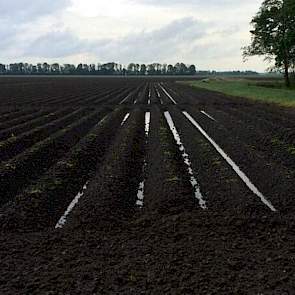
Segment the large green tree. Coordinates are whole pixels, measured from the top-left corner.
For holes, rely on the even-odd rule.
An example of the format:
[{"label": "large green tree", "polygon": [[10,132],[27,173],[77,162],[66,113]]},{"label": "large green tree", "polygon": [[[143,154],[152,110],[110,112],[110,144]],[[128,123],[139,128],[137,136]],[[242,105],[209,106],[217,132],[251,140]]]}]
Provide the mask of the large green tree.
[{"label": "large green tree", "polygon": [[295,61],[295,0],[264,0],[258,12],[251,21],[251,25],[253,26],[253,30],[250,31],[252,36],[251,44],[244,48],[243,56],[263,55],[268,60],[274,61],[274,66],[284,72],[286,85],[290,86],[289,72],[292,67],[294,67]]}]

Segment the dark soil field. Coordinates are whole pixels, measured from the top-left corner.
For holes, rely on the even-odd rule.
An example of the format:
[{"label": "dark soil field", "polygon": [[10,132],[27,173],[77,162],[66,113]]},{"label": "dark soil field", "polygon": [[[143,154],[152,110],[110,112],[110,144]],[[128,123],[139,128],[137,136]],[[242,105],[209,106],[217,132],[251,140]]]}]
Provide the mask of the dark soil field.
[{"label": "dark soil field", "polygon": [[270,295],[295,294],[295,110],[232,97],[175,83],[172,79],[86,78],[0,78],[0,294],[24,295],[39,294],[55,295],[90,294],[242,294]]}]

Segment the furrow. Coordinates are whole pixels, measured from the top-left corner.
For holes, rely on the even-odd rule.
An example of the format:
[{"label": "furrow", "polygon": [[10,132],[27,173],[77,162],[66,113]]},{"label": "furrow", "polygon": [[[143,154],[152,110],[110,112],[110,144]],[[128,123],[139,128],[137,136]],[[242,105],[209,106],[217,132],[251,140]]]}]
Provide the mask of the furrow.
[{"label": "furrow", "polygon": [[86,135],[89,130],[96,124],[101,117],[107,113],[107,110],[103,109],[94,112],[87,116],[80,119],[76,122],[60,130],[50,137],[40,142],[39,142],[16,157],[0,165],[0,205],[2,205],[9,201],[14,199],[17,193],[21,191],[21,189],[31,181],[38,178],[43,173],[60,158],[64,156],[82,137]]},{"label": "furrow", "polygon": [[0,142],[0,161],[4,162],[5,161],[10,159],[16,156],[32,146],[37,143],[49,137],[53,134],[58,131],[66,128],[75,121],[80,119],[88,113],[88,109],[80,109],[73,111],[69,114],[61,118],[48,123],[42,126],[37,127],[34,129],[26,132],[17,136],[13,136],[4,141]]},{"label": "furrow", "polygon": [[184,116],[192,123],[213,146],[217,151],[232,168],[251,191],[272,211],[274,212],[278,211],[275,208],[257,188],[237,165],[220,147],[206,132],[187,112],[183,112]]},{"label": "furrow", "polygon": [[169,112],[165,112],[164,115],[171,131],[178,146],[185,164],[187,167],[187,172],[189,176],[190,180],[190,182],[194,190],[194,194],[196,199],[198,200],[199,204],[202,209],[207,209],[207,206],[203,196],[200,190],[200,186],[194,174],[189,156],[186,152],[181,140],[180,136],[177,130],[171,117]]},{"label": "furrow", "polygon": [[109,115],[105,117],[88,132],[72,149],[43,175],[36,183],[28,187],[14,199],[1,208],[0,213],[0,227],[6,231],[20,231],[27,230],[34,231],[51,227],[53,228],[64,214],[71,202],[80,191],[83,191],[83,186],[88,182],[102,162],[104,155],[113,139],[115,135],[113,128],[119,127],[121,121],[124,115],[123,109],[117,109]]}]

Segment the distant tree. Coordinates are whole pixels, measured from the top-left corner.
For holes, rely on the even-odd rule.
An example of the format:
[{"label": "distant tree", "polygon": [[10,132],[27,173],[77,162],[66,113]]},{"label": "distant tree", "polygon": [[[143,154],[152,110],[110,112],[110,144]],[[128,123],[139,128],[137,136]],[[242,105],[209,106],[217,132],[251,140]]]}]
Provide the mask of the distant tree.
[{"label": "distant tree", "polygon": [[97,73],[99,74],[101,70],[102,65],[100,64],[102,63],[98,63],[97,66]]},{"label": "distant tree", "polygon": [[24,67],[22,62],[16,64],[17,73],[19,74],[23,74],[24,70]]},{"label": "distant tree", "polygon": [[97,69],[97,73],[100,75],[106,75],[107,73],[107,65],[105,64],[99,64]]},{"label": "distant tree", "polygon": [[135,64],[135,71],[136,75],[139,75],[140,73],[140,65],[139,64]]},{"label": "distant tree", "polygon": [[82,63],[81,63],[77,65],[76,69],[76,73],[78,74],[82,74],[83,72],[83,67]]},{"label": "distant tree", "polygon": [[183,63],[177,63],[175,66],[175,70],[177,75],[186,75],[187,73],[187,66]]},{"label": "distant tree", "polygon": [[87,64],[83,64],[83,73],[88,74],[89,74],[89,65]]},{"label": "distant tree", "polygon": [[136,64],[134,63],[130,63],[127,67],[127,71],[129,75],[134,75],[136,70]]},{"label": "distant tree", "polygon": [[102,66],[104,70],[104,74],[107,75],[113,75],[115,72],[116,64],[113,62],[109,62],[111,63],[107,63]]},{"label": "distant tree", "polygon": [[120,65],[117,63],[113,63],[114,67],[113,65],[113,74],[120,74]]},{"label": "distant tree", "polygon": [[49,64],[45,62],[45,64],[44,62],[42,66],[43,72],[44,73],[49,73],[50,69],[50,65]]},{"label": "distant tree", "polygon": [[179,75],[180,71],[181,68],[180,63],[176,63],[174,67],[174,70],[175,74]]},{"label": "distant tree", "polygon": [[173,65],[169,64],[167,68],[167,74],[169,75],[173,75],[174,73],[174,69]]},{"label": "distant tree", "polygon": [[162,65],[159,63],[154,63],[153,65],[155,72],[156,75],[161,75]]},{"label": "distant tree", "polygon": [[5,64],[0,64],[0,74],[5,74],[6,72],[6,68]]},{"label": "distant tree", "polygon": [[243,49],[243,53],[244,57],[256,55],[261,55],[265,56],[267,60],[272,61],[273,59],[275,68],[283,70],[285,77],[286,86],[290,87],[289,69],[294,66],[295,56],[295,0],[264,0],[258,12],[251,22],[254,29],[250,31],[252,35],[251,44]]},{"label": "distant tree", "polygon": [[164,75],[168,74],[167,73],[167,65],[165,62],[162,66],[161,74]]},{"label": "distant tree", "polygon": [[55,63],[51,65],[50,70],[51,72],[55,74],[59,74],[60,72],[60,65],[57,63]]},{"label": "distant tree", "polygon": [[40,74],[49,75],[53,74],[68,75],[124,75],[128,74],[131,75],[185,75],[195,75],[195,65],[188,67],[183,63],[177,63],[174,68],[172,65],[153,63],[148,65],[144,64],[132,63],[128,64],[127,70],[120,64],[113,62],[102,64],[98,63],[97,66],[94,64],[83,64],[81,63],[76,66],[72,64],[65,64],[61,65],[58,63],[49,64],[45,62],[43,63],[38,63],[35,65],[21,62],[19,63],[12,63],[9,65],[0,64],[0,74]]},{"label": "distant tree", "polygon": [[33,65],[32,66],[32,72],[31,70],[32,74],[37,74],[37,66]]},{"label": "distant tree", "polygon": [[76,68],[75,65],[71,64],[64,64],[61,70],[63,74],[70,75],[75,73],[76,72]]},{"label": "distant tree", "polygon": [[195,75],[196,73],[196,69],[195,65],[190,65],[188,69],[189,76],[190,75]]},{"label": "distant tree", "polygon": [[37,63],[37,70],[38,74],[42,74],[43,73],[42,64],[41,63]]},{"label": "distant tree", "polygon": [[140,69],[140,74],[142,75],[146,75],[147,69],[146,65],[145,64],[141,64]]},{"label": "distant tree", "polygon": [[95,64],[90,64],[89,66],[89,70],[91,74],[95,74],[96,70],[95,68]]},{"label": "distant tree", "polygon": [[11,63],[9,66],[9,70],[11,74],[19,74],[21,73],[19,64],[17,63]]},{"label": "distant tree", "polygon": [[147,67],[147,71],[148,75],[155,75],[156,73],[155,67],[154,64],[149,64]]},{"label": "distant tree", "polygon": [[26,74],[30,74],[31,69],[31,65],[28,63],[23,63],[23,73]]}]

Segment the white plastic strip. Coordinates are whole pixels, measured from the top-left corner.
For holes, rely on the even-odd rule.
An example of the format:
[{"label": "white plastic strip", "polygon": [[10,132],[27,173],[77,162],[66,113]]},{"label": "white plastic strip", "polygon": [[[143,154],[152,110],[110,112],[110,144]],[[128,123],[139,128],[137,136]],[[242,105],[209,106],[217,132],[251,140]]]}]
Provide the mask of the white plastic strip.
[{"label": "white plastic strip", "polygon": [[[143,179],[140,183],[138,188],[136,205],[140,207],[143,207],[144,202],[144,193],[145,183],[145,179]],[[150,127],[151,112],[146,112],[145,115],[145,129],[146,145],[147,145],[149,133]],[[144,163],[142,169],[143,176],[144,176],[147,164],[146,159],[144,159]]]},{"label": "white plastic strip", "polygon": [[[65,225],[67,217],[74,208],[79,201],[79,200],[84,194],[87,188],[89,181],[87,181],[85,185],[83,187],[81,191],[79,192],[78,193],[72,201],[63,215],[56,224],[55,229],[61,228]],[[101,121],[96,124],[96,126],[97,126],[104,122],[108,116],[107,114]]]},{"label": "white plastic strip", "polygon": [[143,182],[140,182],[137,194],[137,198],[136,205],[140,207],[143,207],[144,193],[144,191],[145,181],[141,181]]},{"label": "white plastic strip", "polygon": [[208,117],[210,119],[216,122],[216,120],[210,115],[204,111],[201,111],[201,113]]},{"label": "white plastic strip", "polygon": [[157,88],[155,88],[158,98],[162,97],[161,96]]},{"label": "white plastic strip", "polygon": [[156,87],[155,88],[157,96],[159,99],[161,105],[163,105],[163,99],[162,101],[160,93]]},{"label": "white plastic strip", "polygon": [[76,196],[72,201],[63,215],[59,220],[55,226],[55,229],[61,228],[65,225],[67,217],[74,208],[79,201],[79,200],[84,194],[87,188],[88,182],[83,186],[83,188]]},{"label": "white plastic strip", "polygon": [[130,115],[130,113],[127,113],[124,118],[121,124],[121,126],[123,126],[129,117]]},{"label": "white plastic strip", "polygon": [[127,95],[128,96],[124,98],[119,104],[122,104],[130,97],[131,93]]},{"label": "white plastic strip", "polygon": [[107,119],[109,115],[106,115],[103,119],[98,122],[95,126],[99,126],[101,124]]},{"label": "white plastic strip", "polygon": [[146,137],[148,137],[150,128],[150,122],[151,114],[150,112],[146,112],[145,115],[145,133]]},{"label": "white plastic strip", "polygon": [[175,104],[177,104],[177,103],[165,89],[162,85],[159,85],[161,88],[172,102]]},{"label": "white plastic strip", "polygon": [[189,156],[186,152],[184,147],[181,141],[179,133],[178,133],[173,121],[169,112],[165,111],[164,115],[172,133],[181,153],[185,164],[187,166],[187,170],[190,178],[190,182],[194,190],[195,198],[198,199],[200,207],[203,209],[207,209],[206,203],[201,193],[199,184],[196,179],[194,175],[194,174]]},{"label": "white plastic strip", "polygon": [[219,146],[205,131],[187,112],[183,111],[184,116],[196,127],[199,131],[213,146],[217,151],[226,161],[232,168],[241,179],[254,194],[259,197],[262,202],[272,211],[274,212],[278,211],[275,208],[256,187],[245,174],[245,173],[240,170],[240,169],[234,162]]},{"label": "white plastic strip", "polygon": [[177,95],[177,93],[172,89],[167,87],[168,90],[175,95]]}]

